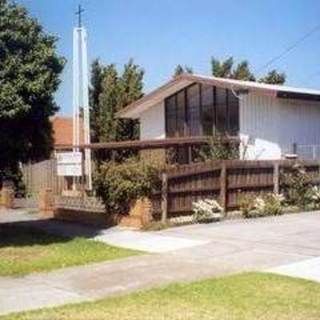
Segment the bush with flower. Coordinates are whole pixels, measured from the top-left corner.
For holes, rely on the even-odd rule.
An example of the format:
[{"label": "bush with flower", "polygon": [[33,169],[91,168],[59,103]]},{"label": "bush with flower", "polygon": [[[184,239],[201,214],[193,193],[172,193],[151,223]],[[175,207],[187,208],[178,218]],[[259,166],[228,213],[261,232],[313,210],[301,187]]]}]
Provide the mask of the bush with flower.
[{"label": "bush with flower", "polygon": [[306,208],[310,202],[310,198],[309,194],[312,187],[312,178],[307,172],[306,168],[302,164],[297,162],[291,167],[281,172],[280,180],[286,199],[287,204],[292,206],[296,206],[300,208]]},{"label": "bush with flower", "polygon": [[311,188],[309,192],[309,196],[310,202],[312,209],[320,209],[320,188],[319,186],[315,186]]},{"label": "bush with flower", "polygon": [[217,201],[213,199],[206,199],[204,200],[199,200],[195,202],[194,201],[192,205],[193,209],[193,218],[195,222],[205,222],[215,220],[220,220],[223,216],[223,209]]}]

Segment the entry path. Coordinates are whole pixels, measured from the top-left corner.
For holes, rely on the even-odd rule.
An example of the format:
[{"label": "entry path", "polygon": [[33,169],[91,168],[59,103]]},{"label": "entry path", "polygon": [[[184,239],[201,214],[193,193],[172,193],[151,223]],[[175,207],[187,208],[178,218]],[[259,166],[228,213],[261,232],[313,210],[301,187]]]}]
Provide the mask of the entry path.
[{"label": "entry path", "polygon": [[[320,257],[320,213],[310,213],[296,214],[251,220],[238,220],[202,225],[194,225],[169,229],[157,232],[138,232],[116,229],[99,231],[78,226],[45,221],[32,221],[24,223],[31,223],[40,228],[46,227],[52,233],[68,234],[74,236],[82,234],[87,237],[118,245],[157,252],[115,261],[68,268],[48,273],[34,274],[19,278],[0,278],[0,314],[83,301],[88,301],[113,295],[131,292],[135,290],[157,286],[179,281],[190,281],[199,279],[224,275],[244,271],[272,271],[280,266],[298,263]],[[18,214],[10,212],[10,221],[19,221],[27,219],[23,213]],[[320,260],[316,259],[313,263],[313,269],[320,265]],[[0,222],[6,222],[5,214],[0,214]],[[174,241],[176,245],[173,249]]]}]

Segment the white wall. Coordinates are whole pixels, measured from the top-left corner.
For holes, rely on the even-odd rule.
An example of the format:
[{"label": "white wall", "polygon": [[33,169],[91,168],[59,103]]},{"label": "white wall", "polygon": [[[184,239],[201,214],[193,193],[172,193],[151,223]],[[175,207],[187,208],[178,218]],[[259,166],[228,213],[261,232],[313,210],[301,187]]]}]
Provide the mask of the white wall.
[{"label": "white wall", "polygon": [[165,139],[165,119],[164,106],[164,102],[152,107],[146,111],[141,114],[140,118],[140,140],[159,139]]},{"label": "white wall", "polygon": [[282,99],[250,94],[241,98],[240,105],[240,137],[247,147],[246,156],[247,159],[277,159],[282,158],[283,154],[291,152],[293,143],[302,144],[320,144],[320,103],[306,101]]}]

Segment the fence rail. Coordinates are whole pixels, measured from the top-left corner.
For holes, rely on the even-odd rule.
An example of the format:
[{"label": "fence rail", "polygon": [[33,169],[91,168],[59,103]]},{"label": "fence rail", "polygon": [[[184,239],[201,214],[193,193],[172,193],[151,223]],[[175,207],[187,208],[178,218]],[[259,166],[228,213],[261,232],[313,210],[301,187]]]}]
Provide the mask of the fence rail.
[{"label": "fence rail", "polygon": [[[288,170],[297,161],[291,160],[267,161],[251,161],[231,160],[229,161],[214,161],[207,163],[203,163],[180,166],[169,170],[163,175],[163,186],[161,192],[154,195],[154,206],[156,213],[156,217],[160,217],[162,210],[162,216],[172,218],[183,215],[190,215],[192,212],[192,203],[200,199],[209,198],[214,198],[219,200],[225,211],[239,207],[239,197],[245,195],[273,192],[279,193],[281,189],[280,172]],[[310,161],[304,161],[303,163],[314,184],[320,184],[319,175],[320,162]]]}]

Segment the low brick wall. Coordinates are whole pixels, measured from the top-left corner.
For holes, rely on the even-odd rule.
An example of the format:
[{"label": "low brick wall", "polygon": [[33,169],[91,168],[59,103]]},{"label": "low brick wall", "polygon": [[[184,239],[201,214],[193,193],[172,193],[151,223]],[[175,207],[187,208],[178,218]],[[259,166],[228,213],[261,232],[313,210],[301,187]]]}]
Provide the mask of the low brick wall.
[{"label": "low brick wall", "polygon": [[54,198],[54,205],[53,216],[55,219],[84,224],[93,226],[98,227],[105,227],[110,225],[110,219],[106,213],[103,204],[101,203],[95,198],[72,197],[68,196],[59,196]]},{"label": "low brick wall", "polygon": [[130,211],[128,215],[112,214],[106,214],[104,207],[100,207],[99,201],[98,203],[96,199],[88,199],[59,197],[55,202],[55,208],[52,216],[56,219],[61,220],[99,227],[108,227],[116,225],[138,229],[142,228],[150,223],[152,219],[152,203],[147,199],[140,199],[133,203]]}]

